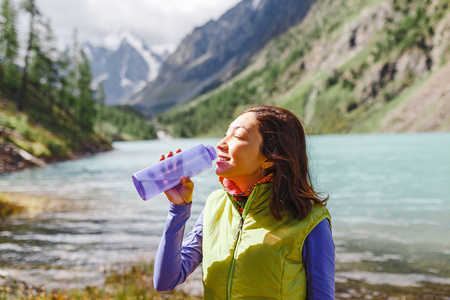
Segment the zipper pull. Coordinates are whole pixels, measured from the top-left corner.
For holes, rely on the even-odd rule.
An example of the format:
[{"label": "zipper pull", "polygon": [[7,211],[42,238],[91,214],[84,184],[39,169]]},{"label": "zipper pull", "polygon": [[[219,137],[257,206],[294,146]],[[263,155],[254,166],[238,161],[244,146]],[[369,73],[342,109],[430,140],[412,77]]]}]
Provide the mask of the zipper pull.
[{"label": "zipper pull", "polygon": [[238,228],[238,229],[234,237],[234,240],[236,240],[238,235],[241,230],[243,226],[243,222],[244,220],[245,219],[241,218]]}]

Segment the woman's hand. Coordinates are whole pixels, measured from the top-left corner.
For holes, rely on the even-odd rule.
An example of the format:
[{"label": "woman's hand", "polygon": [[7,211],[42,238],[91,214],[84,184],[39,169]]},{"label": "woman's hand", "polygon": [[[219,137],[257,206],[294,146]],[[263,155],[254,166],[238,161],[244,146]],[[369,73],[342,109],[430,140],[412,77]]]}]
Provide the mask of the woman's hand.
[{"label": "woman's hand", "polygon": [[[170,202],[176,205],[186,205],[192,202],[192,198],[194,186],[194,184],[189,177],[182,176],[180,179],[180,184],[164,192],[166,196]],[[162,155],[159,161],[161,161],[174,155],[171,150],[166,156]],[[175,152],[177,153],[181,152],[181,149],[179,149]]]}]

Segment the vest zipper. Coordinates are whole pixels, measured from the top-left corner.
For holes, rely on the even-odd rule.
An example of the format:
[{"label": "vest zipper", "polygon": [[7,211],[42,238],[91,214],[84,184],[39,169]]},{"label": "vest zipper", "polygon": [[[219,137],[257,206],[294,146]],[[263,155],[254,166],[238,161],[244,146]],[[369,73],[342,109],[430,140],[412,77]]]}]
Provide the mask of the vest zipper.
[{"label": "vest zipper", "polygon": [[237,238],[239,233],[242,229],[244,220],[245,219],[241,218],[238,228],[234,237],[234,241],[236,241]]},{"label": "vest zipper", "polygon": [[235,247],[233,253],[233,257],[231,263],[230,270],[228,278],[227,287],[227,300],[231,300],[231,293],[233,277],[237,255],[238,250],[241,239],[243,228],[243,224],[246,217],[253,201],[255,197],[255,195],[251,195],[248,199],[244,207],[239,224],[238,229],[236,233],[234,238],[235,242]]},{"label": "vest zipper", "polygon": [[241,216],[240,222],[238,228],[234,237],[235,245],[233,253],[233,256],[230,268],[227,285],[227,300],[231,300],[231,293],[232,283],[235,265],[237,253],[238,248],[240,243],[243,225],[245,216]]}]

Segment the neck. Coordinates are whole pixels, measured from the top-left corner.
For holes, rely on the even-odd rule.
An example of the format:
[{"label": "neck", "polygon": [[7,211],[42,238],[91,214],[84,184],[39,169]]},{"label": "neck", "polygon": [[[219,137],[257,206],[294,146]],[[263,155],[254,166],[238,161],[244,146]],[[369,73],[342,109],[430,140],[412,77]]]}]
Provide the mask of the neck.
[{"label": "neck", "polygon": [[257,181],[255,182],[246,182],[234,181],[230,179],[224,178],[222,178],[220,179],[225,188],[234,194],[239,194],[246,191],[251,188],[251,187],[257,183]]}]

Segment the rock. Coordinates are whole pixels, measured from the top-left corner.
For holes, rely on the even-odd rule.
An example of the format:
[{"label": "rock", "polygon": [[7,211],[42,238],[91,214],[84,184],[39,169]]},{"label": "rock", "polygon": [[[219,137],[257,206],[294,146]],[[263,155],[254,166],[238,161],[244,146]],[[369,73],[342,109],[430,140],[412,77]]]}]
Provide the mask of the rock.
[{"label": "rock", "polygon": [[48,166],[44,161],[35,157],[24,150],[19,148],[12,143],[7,142],[5,143],[0,143],[0,174],[20,170],[26,168],[38,166],[43,167]]}]

